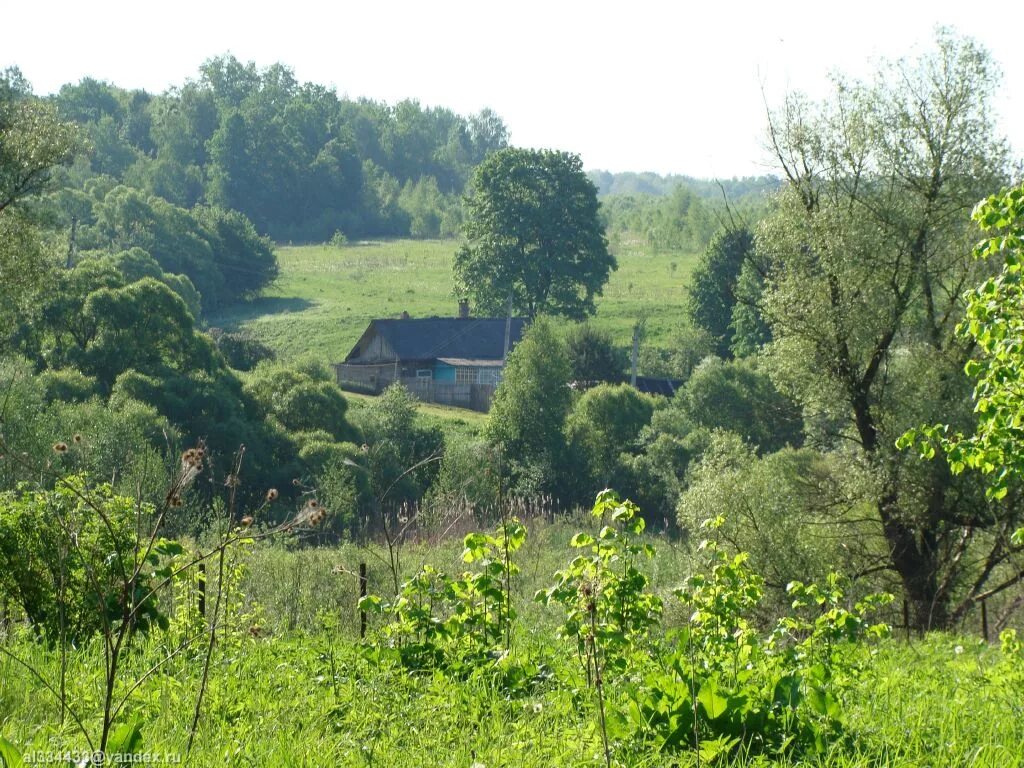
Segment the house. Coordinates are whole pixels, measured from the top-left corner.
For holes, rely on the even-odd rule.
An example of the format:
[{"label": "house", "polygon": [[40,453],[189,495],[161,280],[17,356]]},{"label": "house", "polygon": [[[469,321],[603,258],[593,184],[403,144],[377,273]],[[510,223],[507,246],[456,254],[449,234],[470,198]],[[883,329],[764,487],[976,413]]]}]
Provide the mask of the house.
[{"label": "house", "polygon": [[524,318],[476,318],[469,315],[468,304],[461,301],[458,318],[410,318],[405,312],[401,318],[377,319],[372,321],[343,362],[333,365],[340,387],[378,393],[395,381],[400,381],[422,400],[487,411],[504,366],[506,325],[510,350],[521,338],[527,322]]}]

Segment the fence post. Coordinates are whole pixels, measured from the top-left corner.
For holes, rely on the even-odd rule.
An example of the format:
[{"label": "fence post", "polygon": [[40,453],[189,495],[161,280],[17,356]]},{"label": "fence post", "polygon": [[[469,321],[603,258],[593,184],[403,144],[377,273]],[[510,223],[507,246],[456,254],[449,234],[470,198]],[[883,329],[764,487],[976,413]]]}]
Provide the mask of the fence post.
[{"label": "fence post", "polygon": [[905,629],[907,643],[910,643],[911,630],[909,620],[909,605],[907,599],[904,598],[903,603],[903,621]]},{"label": "fence post", "polygon": [[205,620],[206,614],[206,563],[200,563],[198,567],[198,575],[197,584],[198,598],[197,605],[200,616]]},{"label": "fence post", "polygon": [[981,602],[981,613],[982,631],[983,637],[986,643],[989,642],[989,634],[987,610],[987,601],[983,599]]},{"label": "fence post", "polygon": [[[359,593],[360,599],[367,596],[367,588],[368,584],[367,571],[367,566],[365,562],[359,563]],[[360,639],[365,638],[367,622],[367,618],[365,610],[360,609]]]}]

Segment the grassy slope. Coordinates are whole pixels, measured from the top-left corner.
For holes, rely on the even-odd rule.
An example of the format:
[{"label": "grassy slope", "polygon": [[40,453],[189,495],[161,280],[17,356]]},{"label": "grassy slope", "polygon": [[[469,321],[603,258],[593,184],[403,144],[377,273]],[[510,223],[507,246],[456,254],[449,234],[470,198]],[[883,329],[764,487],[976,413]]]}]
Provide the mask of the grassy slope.
[{"label": "grassy slope", "polygon": [[[452,292],[451,265],[457,242],[400,240],[351,245],[341,249],[328,246],[281,247],[277,250],[282,272],[278,282],[259,299],[212,319],[211,325],[250,330],[286,358],[310,354],[325,362],[336,362],[344,357],[372,318],[398,315],[405,310],[415,317],[455,315],[457,302]],[[648,344],[667,344],[672,329],[686,322],[683,309],[686,283],[697,256],[679,252],[654,253],[637,242],[625,242],[614,248],[620,264],[599,300],[595,325],[612,331],[618,344],[628,344],[634,321],[647,314]]]}]

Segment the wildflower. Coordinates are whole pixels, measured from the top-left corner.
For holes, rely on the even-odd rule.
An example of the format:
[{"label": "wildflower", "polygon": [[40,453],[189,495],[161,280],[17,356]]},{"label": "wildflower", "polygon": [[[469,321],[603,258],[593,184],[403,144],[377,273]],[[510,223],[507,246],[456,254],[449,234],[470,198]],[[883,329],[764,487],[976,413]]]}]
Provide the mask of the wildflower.
[{"label": "wildflower", "polygon": [[963,653],[964,649],[962,645],[956,645],[954,649],[954,654],[959,655]]},{"label": "wildflower", "polygon": [[326,510],[314,499],[309,499],[296,517],[297,524],[306,524],[311,526],[315,526],[322,522],[326,517]]},{"label": "wildflower", "polygon": [[68,445],[64,442],[58,442],[53,445],[53,450],[57,453],[61,454],[66,453],[68,449]]},{"label": "wildflower", "polygon": [[276,488],[272,488],[267,491],[266,498],[267,502],[273,502],[278,499],[279,493]]}]

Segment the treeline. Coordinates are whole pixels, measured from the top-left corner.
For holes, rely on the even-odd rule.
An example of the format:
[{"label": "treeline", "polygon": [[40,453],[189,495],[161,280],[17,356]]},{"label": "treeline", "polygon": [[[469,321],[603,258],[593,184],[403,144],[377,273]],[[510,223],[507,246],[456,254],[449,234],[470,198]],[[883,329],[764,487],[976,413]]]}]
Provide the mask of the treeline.
[{"label": "treeline", "polygon": [[588,171],[588,176],[598,189],[599,196],[634,195],[666,196],[674,193],[678,187],[683,187],[702,199],[709,200],[721,199],[723,195],[733,201],[749,197],[767,196],[780,190],[783,182],[778,176],[770,175],[709,180],[680,174],[661,175],[653,172],[627,172],[613,173],[602,170]]},{"label": "treeline", "polygon": [[324,241],[340,230],[347,236],[436,236],[456,233],[460,222],[459,199],[471,169],[489,152],[508,144],[507,130],[499,117],[489,109],[466,118],[444,108],[425,107],[410,99],[393,105],[367,99],[351,100],[322,85],[298,82],[291,69],[279,63],[262,69],[228,55],[206,61],[196,79],[160,94],[125,89],[89,78],[64,86],[51,99],[61,117],[81,125],[89,147],[75,158],[65,181],[78,190],[97,177],[111,179],[186,210],[204,204],[243,213],[261,234],[279,241]]},{"label": "treeline", "polygon": [[662,176],[652,173],[627,173],[613,174],[603,171],[590,171],[588,176],[598,189],[601,200],[602,217],[611,240],[640,237],[648,245],[660,250],[702,250],[708,246],[714,234],[724,228],[752,225],[767,213],[770,200],[780,188],[781,180],[771,176],[712,181],[677,175]]}]

